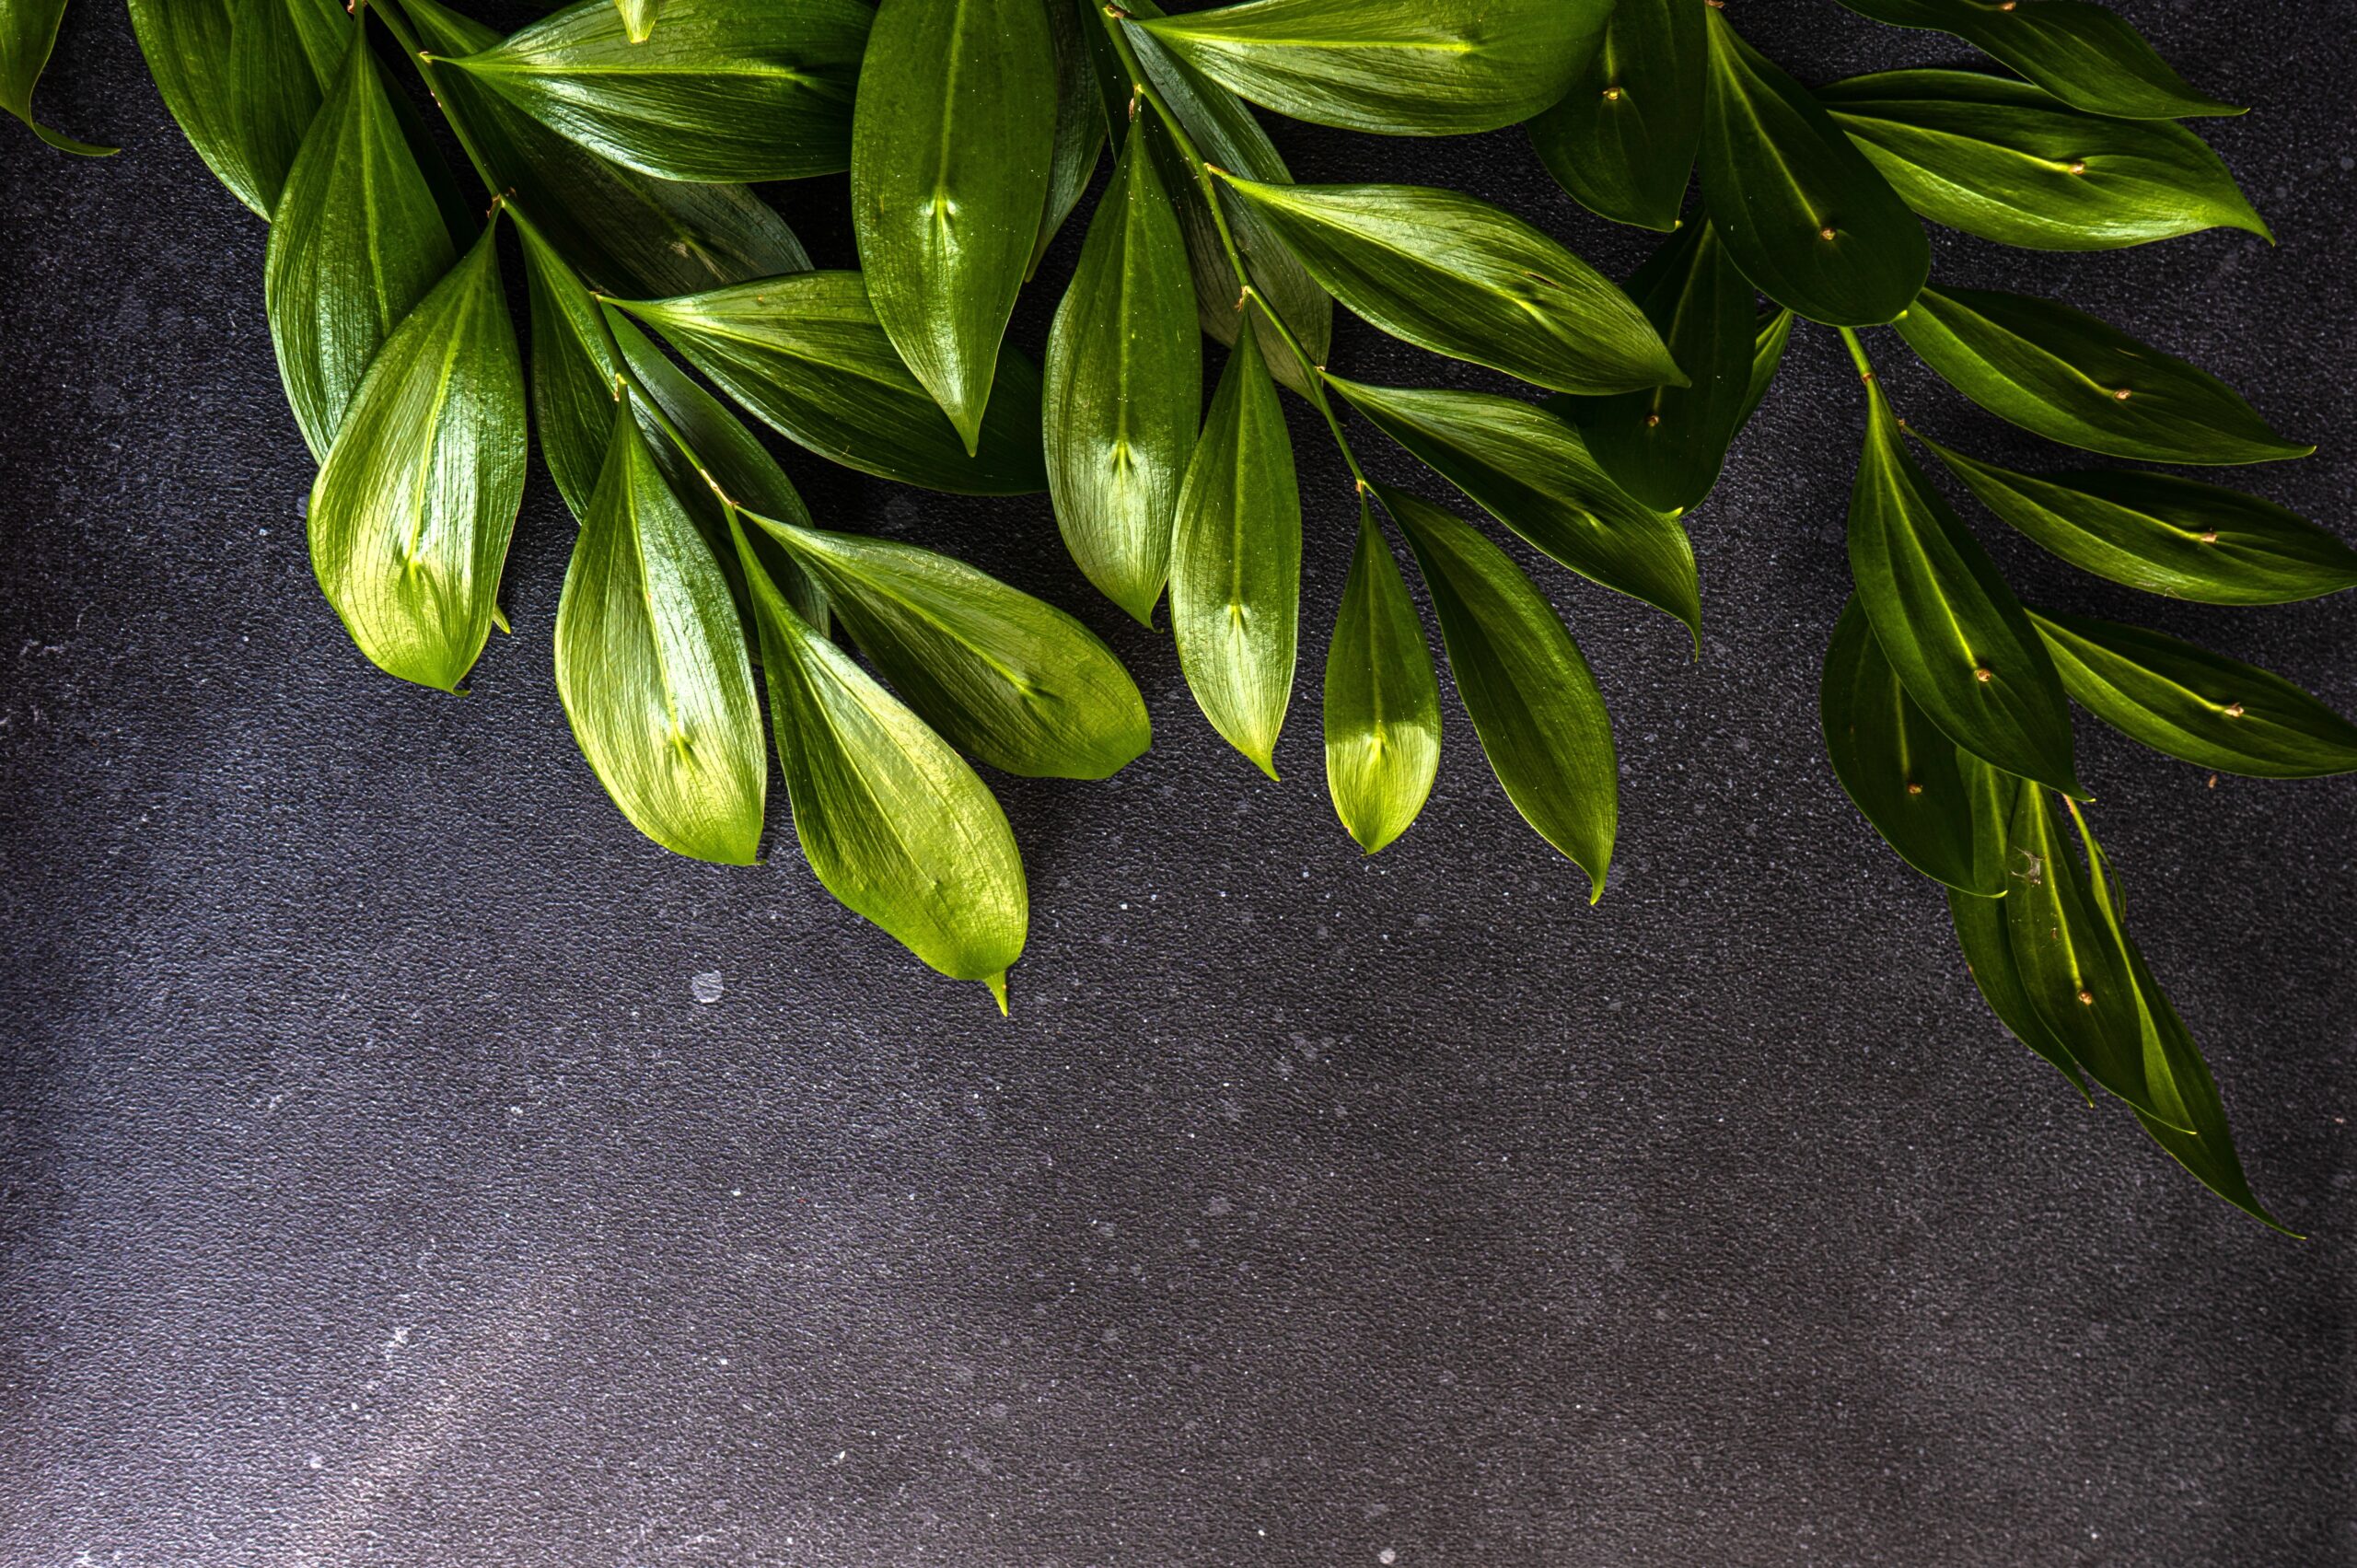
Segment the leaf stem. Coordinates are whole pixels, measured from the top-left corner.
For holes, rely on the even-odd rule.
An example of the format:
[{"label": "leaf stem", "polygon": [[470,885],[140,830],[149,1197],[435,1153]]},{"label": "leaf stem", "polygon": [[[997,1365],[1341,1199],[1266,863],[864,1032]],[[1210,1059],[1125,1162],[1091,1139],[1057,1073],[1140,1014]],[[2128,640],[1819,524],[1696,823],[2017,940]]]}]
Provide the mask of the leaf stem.
[{"label": "leaf stem", "polygon": [[1840,327],[1837,330],[1863,379],[1871,383],[1875,378],[1873,366],[1855,331],[1848,327]]}]

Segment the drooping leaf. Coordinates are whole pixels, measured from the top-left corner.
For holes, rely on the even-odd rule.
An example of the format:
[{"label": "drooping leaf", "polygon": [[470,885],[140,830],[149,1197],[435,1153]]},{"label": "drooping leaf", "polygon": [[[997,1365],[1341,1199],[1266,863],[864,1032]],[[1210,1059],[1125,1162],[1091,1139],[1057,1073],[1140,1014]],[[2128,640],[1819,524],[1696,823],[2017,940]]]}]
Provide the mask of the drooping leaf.
[{"label": "drooping leaf", "polygon": [[1006,970],[1021,954],[1028,929],[1028,890],[1013,832],[993,796],[962,758],[842,650],[808,626],[786,602],[740,527],[738,558],[753,600],[779,756],[798,840],[818,879],[845,906],[874,923],[941,973],[988,984],[1004,1011]]},{"label": "drooping leaf", "polygon": [[1805,90],[1742,39],[1717,8],[1707,17],[1709,41],[1704,126],[1699,162],[1703,201],[1736,263],[1761,292],[1801,315],[1829,324],[1854,326],[1887,322],[1907,309],[1928,276],[1931,253],[1920,221]]},{"label": "drooping leaf", "polygon": [[904,364],[878,323],[859,273],[811,271],[671,299],[621,303],[623,309],[656,328],[695,366],[733,398],[790,438],[840,463],[883,477],[935,489],[970,494],[1023,494],[1043,489],[1039,372],[1017,351],[998,355],[998,379],[974,453]]},{"label": "drooping leaf", "polygon": [[1085,192],[1097,165],[1099,151],[1106,144],[1107,125],[1082,25],[1088,20],[1072,0],[1043,0],[1054,43],[1057,111],[1047,195],[1027,267],[1027,279],[1035,273],[1046,251]]},{"label": "drooping leaf", "polygon": [[131,0],[130,12],[140,47],[167,107],[204,163],[242,203],[266,220],[274,209],[282,185],[325,91],[344,58],[354,24],[336,0]]},{"label": "drooping leaf", "polygon": [[404,137],[363,28],[354,28],[346,57],[286,177],[267,241],[263,295],[283,383],[298,425],[315,459],[324,458],[356,387],[383,342],[449,267],[457,254],[425,175]]},{"label": "drooping leaf", "polygon": [[2007,906],[2005,900],[1977,896],[1950,888],[1945,891],[1952,922],[1968,970],[1983,999],[2011,1034],[2058,1070],[2092,1103],[2084,1076],[2065,1043],[2046,1026],[2030,1002],[2013,955],[2007,927]]},{"label": "drooping leaf", "polygon": [[1274,779],[1273,750],[1290,702],[1297,652],[1302,544],[1300,500],[1288,434],[1272,380],[1257,349],[1255,327],[1248,322],[1227,361],[1185,475],[1178,504],[1169,579],[1171,624],[1180,665],[1199,705],[1222,737]]},{"label": "drooping leaf", "polygon": [[386,341],[360,383],[315,482],[308,507],[310,551],[317,579],[362,652],[389,673],[419,683],[454,691],[481,651],[496,614],[496,589],[521,496],[526,456],[525,393],[518,351],[501,287],[493,226],[488,228]]},{"label": "drooping leaf", "polygon": [[555,622],[554,649],[558,690],[582,752],[622,813],[649,838],[678,854],[728,864],[752,864],[759,849],[767,777],[759,704],[737,605],[713,550],[665,482],[629,408],[614,407],[608,451],[567,571]]},{"label": "drooping leaf", "polygon": [[1937,374],[1986,410],[2049,439],[2118,457],[2193,464],[2234,464],[2304,457],[2316,448],[2278,436],[2231,388],[2186,362],[2154,349],[2091,317],[2052,301],[2005,292],[1927,288],[1897,325],[1910,348]]},{"label": "drooping leaf", "polygon": [[1150,740],[1149,718],[1133,681],[1108,647],[1075,619],[955,559],[911,546],[756,517],[750,518],[826,587],[837,616],[896,693],[944,738],[978,761],[1018,775],[1091,779],[1107,778],[1143,753]]},{"label": "drooping leaf", "polygon": [[1074,275],[1053,320],[1044,366],[1044,442],[1050,491],[1065,544],[1091,583],[1147,626],[1167,574],[1176,505],[1194,443],[1202,401],[1202,350],[1194,321],[1184,238],[1154,163],[1134,134],[1125,141],[1111,181],[1098,203]]},{"label": "drooping leaf", "polygon": [[1437,682],[1428,641],[1387,542],[1362,495],[1360,528],[1325,668],[1323,719],[1329,793],[1341,823],[1367,854],[1375,854],[1397,838],[1420,814],[1437,774],[1441,731]]},{"label": "drooping leaf", "polygon": [[1780,368],[1790,339],[1794,316],[1788,308],[1777,308],[1762,314],[1758,319],[1753,342],[1750,377],[1736,422],[1737,435],[1747,426],[1769,391]]},{"label": "drooping leaf", "polygon": [[1572,424],[1543,408],[1495,394],[1372,387],[1329,376],[1327,383],[1379,428],[1545,555],[1599,584],[1662,609],[1699,634],[1699,591],[1692,546],[1678,522],[1631,499],[1596,465]]},{"label": "drooping leaf", "polygon": [[2251,1189],[2236,1154],[2215,1082],[2194,1040],[2131,938],[2125,945],[2144,1007],[2147,1029],[2172,1067],[2172,1082],[2188,1127],[2183,1131],[2139,1111],[2137,1119],[2156,1143],[2189,1173],[2222,1198],[2273,1228],[2300,1238],[2265,1208]]},{"label": "drooping leaf", "polygon": [[1503,552],[1453,515],[1408,494],[1377,487],[1382,505],[1405,529],[1434,605],[1454,679],[1494,774],[1525,821],[1592,878],[1592,902],[1602,896],[1617,823],[1617,761],[1608,716],[1591,671],[1554,609]]},{"label": "drooping leaf", "polygon": [[1270,184],[1227,176],[1225,182],[1273,229],[1321,285],[1352,310],[1391,335],[1432,351],[1491,366],[1538,385],[1567,392],[1609,393],[1667,383],[1684,385],[1685,378],[1644,314],[1615,285],[1537,229],[1485,202],[1446,190],[1390,185],[1303,186]]},{"label": "drooping leaf", "polygon": [[840,172],[849,166],[853,98],[873,10],[861,0],[795,0],[791,4],[747,5],[732,0],[665,0],[665,25],[658,39],[633,31],[631,18],[609,0],[579,0],[490,47],[447,63],[549,128],[608,159],[657,179],[711,183],[792,179]]},{"label": "drooping leaf", "polygon": [[2071,696],[2114,727],[2166,755],[2218,771],[2252,776],[2302,778],[2357,772],[2357,727],[2293,684],[2270,672],[2144,629],[2074,616],[2032,614]]},{"label": "drooping leaf", "polygon": [[1951,741],[1911,701],[1882,651],[1856,597],[1843,610],[1827,651],[1820,690],[1822,731],[1836,775],[1862,814],[1912,868],[1957,890],[1986,899],[2006,893],[2005,842],[2014,781]]},{"label": "drooping leaf", "polygon": [[614,0],[615,6],[622,21],[626,35],[633,42],[644,42],[650,39],[662,5],[662,0]]},{"label": "drooping leaf", "polygon": [[2075,773],[2069,711],[2057,673],[2026,613],[1985,552],[1916,467],[1879,387],[1869,384],[1869,427],[1853,489],[1848,525],[1849,550],[1859,601],[1883,651],[1910,697],[1948,738],[2003,770],[2087,799]]},{"label": "drooping leaf", "polygon": [[1942,459],[1990,510],[2050,552],[2083,570],[2146,592],[2207,603],[2249,605],[2294,602],[2357,587],[2357,552],[2331,534],[2281,506],[2245,494],[2166,474],[2120,470],[2084,470],[2035,477],[1982,462],[1933,443],[1917,433],[1917,439]]},{"label": "drooping leaf", "polygon": [[1584,207],[1611,220],[1662,231],[1675,229],[1701,134],[1706,39],[1703,0],[1618,0],[1600,47],[1561,100],[1528,122],[1533,145],[1549,171]]},{"label": "drooping leaf", "polygon": [[1040,0],[881,0],[859,78],[851,161],[853,224],[876,318],[915,377],[946,413],[970,454],[978,447],[1007,319],[1025,277],[1048,195],[1056,127],[1056,51]]},{"label": "drooping leaf", "polygon": [[513,215],[526,264],[531,328],[528,372],[533,423],[545,465],[568,507],[585,525],[593,496],[607,470],[622,363],[600,306],[529,217],[519,212]]},{"label": "drooping leaf", "polygon": [[64,152],[86,156],[108,156],[119,149],[80,142],[43,124],[32,115],[31,97],[51,54],[64,8],[64,0],[7,0],[0,6],[0,110],[15,115],[46,144]]},{"label": "drooping leaf", "polygon": [[1634,499],[1658,511],[1677,513],[1699,504],[1713,489],[1746,409],[1759,352],[1754,288],[1731,259],[1710,219],[1702,215],[1666,240],[1631,279],[1628,290],[1653,323],[1689,378],[1687,387],[1662,386],[1606,399],[1568,399],[1565,407],[1598,466]]},{"label": "drooping leaf", "polygon": [[2032,84],[1977,73],[1908,69],[1852,78],[1819,90],[1817,97],[1913,211],[1935,223],[2016,247],[2071,251],[2116,249],[2224,226],[2271,238],[2218,156],[2192,133],[2166,120],[2119,120],[2075,110]]},{"label": "drooping leaf", "polygon": [[1246,99],[1293,118],[1378,134],[1436,135],[1494,130],[1524,121],[1561,99],[1601,41],[1611,6],[1608,0],[1250,0],[1242,4],[1132,22],[1180,58]]},{"label": "drooping leaf", "polygon": [[1963,39],[2063,101],[2093,113],[2127,118],[2162,119],[2241,113],[2241,110],[2198,93],[2155,53],[2130,22],[2107,6],[2080,0],[2014,0],[2012,5],[1979,0],[1840,0],[1850,9],[1891,25],[1943,31]]}]

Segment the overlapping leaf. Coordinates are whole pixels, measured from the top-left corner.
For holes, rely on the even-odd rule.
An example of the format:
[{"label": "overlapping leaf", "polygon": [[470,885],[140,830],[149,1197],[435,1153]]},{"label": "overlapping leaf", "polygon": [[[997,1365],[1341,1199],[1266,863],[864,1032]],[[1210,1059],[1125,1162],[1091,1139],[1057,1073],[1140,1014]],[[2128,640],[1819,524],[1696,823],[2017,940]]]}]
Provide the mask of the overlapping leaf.
[{"label": "overlapping leaf", "polygon": [[1425,633],[1387,542],[1362,494],[1360,528],[1325,668],[1323,718],[1328,789],[1340,820],[1366,854],[1373,854],[1396,839],[1419,816],[1437,774],[1441,733],[1437,680]]},{"label": "overlapping leaf", "polygon": [[65,0],[10,0],[0,7],[0,109],[19,119],[46,144],[62,151],[83,156],[107,156],[119,149],[81,142],[47,126],[34,116],[30,99],[51,54],[64,11]]},{"label": "overlapping leaf", "polygon": [[2155,53],[2130,22],[2105,6],[2076,0],[1841,0],[1852,10],[1891,25],[1937,30],[1959,36],[2067,103],[2094,113],[2120,117],[2154,119],[2238,114],[2243,110],[2198,92]]},{"label": "overlapping leaf", "polygon": [[141,49],[166,105],[194,149],[223,183],[256,214],[267,219],[324,92],[343,62],[354,24],[337,0],[131,0],[130,13]]},{"label": "overlapping leaf", "polygon": [[1663,231],[1675,228],[1702,131],[1704,75],[1708,47],[1703,0],[1617,0],[1600,46],[1561,100],[1528,122],[1533,145],[1550,173],[1583,205],[1608,219]]}]

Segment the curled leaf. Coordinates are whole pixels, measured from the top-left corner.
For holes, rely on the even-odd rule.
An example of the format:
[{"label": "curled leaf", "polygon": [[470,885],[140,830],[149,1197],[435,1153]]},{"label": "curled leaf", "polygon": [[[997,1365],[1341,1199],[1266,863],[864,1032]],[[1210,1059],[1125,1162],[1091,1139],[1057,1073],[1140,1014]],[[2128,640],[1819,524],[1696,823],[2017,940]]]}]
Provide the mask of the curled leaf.
[{"label": "curled leaf", "polygon": [[84,156],[108,156],[120,149],[80,142],[43,124],[31,112],[31,97],[52,51],[64,6],[64,0],[10,0],[0,7],[0,110],[14,115],[45,143],[61,151]]}]

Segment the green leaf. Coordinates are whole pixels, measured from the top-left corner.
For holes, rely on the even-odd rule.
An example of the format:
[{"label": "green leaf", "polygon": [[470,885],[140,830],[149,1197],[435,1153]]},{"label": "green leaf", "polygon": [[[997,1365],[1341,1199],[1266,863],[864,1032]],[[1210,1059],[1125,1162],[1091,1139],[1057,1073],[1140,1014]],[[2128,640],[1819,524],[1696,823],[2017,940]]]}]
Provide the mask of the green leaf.
[{"label": "green leaf", "polygon": [[1441,732],[1438,688],[1428,641],[1391,551],[1363,496],[1361,525],[1325,669],[1323,714],[1327,776],[1330,798],[1344,827],[1369,855],[1381,850],[1409,827],[1422,809],[1437,773]]},{"label": "green leaf", "polygon": [[1982,548],[1930,484],[1905,448],[1897,423],[1878,386],[1869,385],[1869,427],[1853,489],[1848,522],[1849,550],[1860,605],[1908,694],[1948,738],[1999,768],[2081,798],[2088,798],[2074,772],[2070,713],[2055,669],[2022,608]]},{"label": "green leaf", "polygon": [[35,119],[29,104],[39,78],[51,55],[64,6],[64,0],[7,0],[0,6],[0,108],[17,117],[47,145],[63,151],[84,156],[107,156],[120,149],[80,142],[47,127]]},{"label": "green leaf", "polygon": [[496,610],[495,595],[523,487],[526,449],[525,394],[517,347],[501,286],[493,226],[387,339],[355,393],[311,491],[308,510],[310,554],[319,585],[363,653],[391,675],[455,691],[487,639]]},{"label": "green leaf", "polygon": [[[461,71],[437,67],[435,87],[445,111],[468,134],[510,203],[534,218],[553,249],[595,286],[611,292],[668,296],[808,268],[810,260],[782,218],[743,185],[688,183],[656,180],[603,159],[537,122]],[[496,44],[498,35],[430,0],[401,0],[428,52],[453,56],[477,52]]]},{"label": "green leaf", "polygon": [[1852,596],[1842,612],[1827,651],[1820,691],[1822,729],[1836,775],[1863,815],[1912,868],[1953,889],[1984,898],[1998,898],[2006,892],[2005,838],[2014,781],[1959,747],[1935,726],[1910,697],[1880,647],[1860,602]]},{"label": "green leaf", "polygon": [[2116,120],[2073,110],[2034,85],[1966,71],[1907,70],[1851,78],[1817,93],[1833,118],[1914,211],[1931,221],[2000,242],[2032,249],[2073,251],[2116,249],[2224,226],[2272,238],[2218,156],[2192,133],[2170,122]]},{"label": "green leaf", "polygon": [[1699,592],[1692,546],[1678,522],[1631,499],[1596,465],[1573,424],[1556,414],[1514,399],[1484,393],[1378,388],[1328,376],[1328,384],[1385,433],[1548,557],[1599,584],[1662,609],[1699,634]]},{"label": "green leaf", "polygon": [[1637,501],[1658,511],[1677,513],[1697,505],[1712,491],[1746,411],[1759,348],[1754,288],[1734,262],[1707,215],[1667,238],[1631,280],[1629,289],[1690,380],[1685,387],[1662,386],[1606,399],[1568,400],[1565,411],[1578,426],[1596,464]]},{"label": "green leaf", "polygon": [[1046,488],[1039,443],[1039,374],[1013,350],[999,357],[997,386],[972,456],[959,433],[906,367],[879,325],[859,273],[813,271],[665,300],[616,303],[657,330],[696,367],[738,402],[789,437],[825,457],[868,473],[929,488],[969,494],[1025,494]]},{"label": "green leaf", "polygon": [[1076,620],[954,559],[911,546],[756,517],[755,521],[828,590],[836,613],[885,679],[944,738],[981,761],[1018,775],[1088,779],[1107,778],[1144,752],[1152,735],[1144,704],[1129,675],[1105,645]]},{"label": "green leaf", "polygon": [[1569,194],[1589,210],[1610,220],[1663,231],[1675,229],[1700,141],[1707,41],[1703,0],[1618,0],[1601,46],[1562,99],[1529,121],[1529,134],[1541,161]]},{"label": "green leaf", "polygon": [[2357,772],[2357,728],[2300,688],[2264,669],[2212,654],[2191,644],[2138,628],[2074,616],[2032,614],[2071,696],[2115,728],[2164,754],[2214,770],[2249,776],[2303,778]]},{"label": "green leaf", "polygon": [[1377,485],[1377,497],[1407,533],[1434,607],[1457,688],[1492,770],[1511,802],[1536,831],[1591,877],[1593,903],[1604,890],[1617,820],[1617,762],[1608,715],[1591,671],[1556,611],[1503,552],[1453,515],[1411,495]]},{"label": "green leaf", "polygon": [[1066,546],[1091,583],[1147,626],[1167,573],[1177,501],[1195,442],[1202,401],[1202,350],[1193,318],[1185,242],[1152,158],[1141,153],[1142,137],[1126,139],[1111,181],[1097,207],[1074,274],[1051,330],[1044,368],[1044,436],[1050,492]]},{"label": "green leaf", "polygon": [[633,42],[644,42],[651,37],[663,0],[614,0],[617,11],[622,21],[626,35]]},{"label": "green leaf", "polygon": [[598,303],[528,215],[513,214],[526,263],[531,331],[528,373],[533,420],[544,460],[563,499],[577,519],[586,523],[594,494],[607,469],[622,362]]},{"label": "green leaf", "polygon": [[315,459],[325,457],[354,393],[380,345],[451,265],[457,254],[424,173],[408,145],[363,29],[354,28],[345,60],[285,180],[266,245],[263,293],[281,377],[298,425]]},{"label": "green leaf", "polygon": [[1291,446],[1275,389],[1248,322],[1228,358],[1188,468],[1178,499],[1169,577],[1171,624],[1180,665],[1198,703],[1217,732],[1274,779],[1273,750],[1289,705],[1296,659],[1302,552],[1301,509]]},{"label": "green leaf", "polygon": [[605,460],[565,576],[553,634],[558,691],[582,751],[622,813],[650,839],[680,854],[728,864],[753,864],[761,837],[766,779],[761,724],[742,622],[717,559],[662,476],[629,408],[616,407]]},{"label": "green leaf", "polygon": [[2233,490],[2160,473],[2105,469],[2033,477],[1968,458],[1915,434],[1994,514],[2053,554],[2087,572],[2146,592],[2206,603],[2248,605],[2294,602],[2357,587],[2357,552],[2324,529],[2271,503]]},{"label": "green leaf", "polygon": [[343,59],[354,25],[336,0],[131,0],[130,12],[141,49],[168,109],[204,163],[240,201],[266,220],[274,209],[282,185],[325,91]]},{"label": "green leaf", "polygon": [[666,0],[665,26],[659,40],[634,31],[630,17],[609,0],[580,0],[485,49],[447,62],[552,130],[610,160],[661,180],[715,182],[795,179],[839,172],[849,167],[853,99],[873,10],[861,0],[796,0],[791,5],[745,5],[734,0]]},{"label": "green leaf", "polygon": [[791,609],[739,527],[739,560],[752,594],[777,746],[798,840],[819,880],[844,905],[879,926],[940,973],[986,983],[1005,1010],[1005,970],[1020,957],[1028,929],[1028,895],[1019,854],[1003,810],[966,761],[838,647],[813,630]]},{"label": "green leaf", "polygon": [[1371,324],[1418,347],[1486,366],[1557,390],[1584,393],[1615,392],[1686,380],[1645,315],[1616,285],[1544,234],[1486,202],[1438,189],[1385,185],[1308,186],[1269,184],[1227,175],[1225,183],[1261,217],[1328,291]]},{"label": "green leaf", "polygon": [[2198,93],[2159,57],[2131,24],[2107,6],[2073,0],[2018,0],[2013,5],[1991,4],[1985,0],[1841,0],[1851,10],[1892,25],[1942,31],[1959,37],[2070,105],[2096,114],[2138,119],[2241,114],[2242,110]]},{"label": "green leaf", "polygon": [[[1057,113],[1047,197],[1027,266],[1026,279],[1035,274],[1048,249],[1091,181],[1108,131],[1082,24],[1088,21],[1070,0],[1044,0],[1055,51]],[[1102,31],[1091,23],[1089,31]]]},{"label": "green leaf", "polygon": [[1852,326],[1887,322],[1907,309],[1929,273],[1930,251],[1921,223],[1805,88],[1750,47],[1715,8],[1710,11],[1705,123],[1699,161],[1704,203],[1739,268],[1770,297],[1813,320]]},{"label": "green leaf", "polygon": [[1247,3],[1130,24],[1165,43],[1173,53],[1245,98],[1289,117],[1378,134],[1436,135],[1495,130],[1525,120],[1561,99],[1601,41],[1611,8],[1610,0],[1252,0]]},{"label": "green leaf", "polygon": [[2013,955],[2007,927],[2007,905],[2004,900],[1977,896],[1950,888],[1945,891],[1952,922],[1970,973],[1983,999],[2005,1028],[2019,1040],[2056,1068],[2092,1103],[2084,1074],[2064,1043],[2046,1025],[2030,1002]]},{"label": "green leaf", "polygon": [[1737,434],[1747,427],[1769,391],[1780,368],[1790,339],[1794,315],[1789,309],[1776,308],[1759,316],[1754,337],[1749,380],[1736,422]]},{"label": "green leaf", "polygon": [[2158,986],[2132,939],[2125,945],[2145,1008],[2146,1028],[2172,1066],[2172,1082],[2189,1130],[2179,1130],[2140,1111],[2137,1119],[2155,1142],[2188,1171],[2222,1198],[2275,1229],[2302,1239],[2268,1212],[2250,1188],[2234,1146],[2216,1085],[2192,1038],[2165,993]]},{"label": "green leaf", "polygon": [[2231,389],[2204,372],[2059,303],[2006,292],[1927,288],[1897,326],[1908,344],[1934,372],[1986,410],[2049,439],[2118,457],[2192,464],[2235,464],[2305,457],[2316,448],[2281,437]]},{"label": "green leaf", "polygon": [[851,162],[853,226],[877,319],[917,379],[947,414],[970,454],[978,447],[1004,329],[1026,273],[1049,192],[1056,126],[1055,48],[1040,0],[882,0],[859,80]]}]

